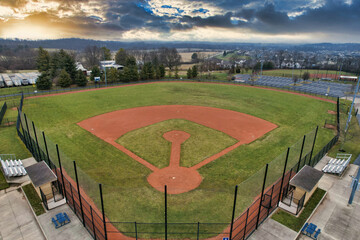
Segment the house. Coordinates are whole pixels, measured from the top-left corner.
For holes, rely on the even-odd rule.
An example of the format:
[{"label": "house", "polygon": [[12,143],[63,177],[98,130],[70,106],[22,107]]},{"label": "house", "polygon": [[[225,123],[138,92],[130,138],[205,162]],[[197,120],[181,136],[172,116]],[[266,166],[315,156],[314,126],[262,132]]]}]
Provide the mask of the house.
[{"label": "house", "polygon": [[87,69],[83,67],[82,63],[78,62],[76,62],[76,69],[77,71],[80,70],[86,75],[87,75]]},{"label": "house", "polygon": [[120,65],[116,64],[114,60],[108,60],[104,61],[100,61],[100,67],[103,69],[116,68],[118,70],[123,70],[124,66],[122,65]]}]

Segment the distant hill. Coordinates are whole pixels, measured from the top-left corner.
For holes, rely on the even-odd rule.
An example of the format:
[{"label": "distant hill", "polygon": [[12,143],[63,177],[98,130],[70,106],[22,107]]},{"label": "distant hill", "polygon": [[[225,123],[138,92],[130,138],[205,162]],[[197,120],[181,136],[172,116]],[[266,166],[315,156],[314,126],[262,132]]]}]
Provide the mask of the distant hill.
[{"label": "distant hill", "polygon": [[114,51],[120,48],[131,49],[153,49],[161,47],[171,47],[187,49],[200,49],[217,50],[238,49],[249,50],[266,48],[305,51],[322,51],[326,50],[333,51],[360,51],[360,44],[347,43],[341,44],[324,43],[312,44],[280,44],[258,43],[236,43],[200,42],[173,42],[151,41],[100,41],[88,39],[70,38],[65,39],[47,40],[32,40],[10,39],[0,39],[0,46],[5,45],[9,47],[15,47],[20,45],[32,48],[37,48],[41,46],[45,48],[66,49],[73,50],[83,50],[86,46],[93,45],[100,47],[105,46]]}]

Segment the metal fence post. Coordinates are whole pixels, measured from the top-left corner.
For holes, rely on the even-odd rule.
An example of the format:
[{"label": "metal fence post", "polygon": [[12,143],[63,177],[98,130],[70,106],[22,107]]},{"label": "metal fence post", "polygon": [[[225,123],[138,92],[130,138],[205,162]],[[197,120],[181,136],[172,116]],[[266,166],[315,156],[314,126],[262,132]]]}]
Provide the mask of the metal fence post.
[{"label": "metal fence post", "polygon": [[272,201],[274,186],[276,185],[273,184],[271,191],[271,193],[269,205],[267,217],[269,216],[270,210],[272,207]]},{"label": "metal fence post", "polygon": [[26,124],[27,130],[28,135],[30,144],[30,149],[29,149],[32,154],[35,155],[34,149],[32,141],[31,136],[29,129],[27,118],[26,114],[24,113],[25,120]]},{"label": "metal fence post", "polygon": [[45,135],[44,131],[42,131],[43,138],[46,152],[48,161],[49,166],[50,165],[50,161],[48,149]]},{"label": "metal fence post", "polygon": [[32,120],[32,124],[35,137],[37,148],[39,156],[38,154],[38,156],[40,161],[42,161],[42,159],[40,149],[38,142],[38,140],[35,127],[34,123]]},{"label": "metal fence post", "polygon": [[229,240],[233,239],[232,238],[233,227],[235,215],[236,204],[237,198],[238,185],[236,185],[235,188],[234,199],[233,206],[232,217],[230,231]]},{"label": "metal fence post", "polygon": [[165,240],[167,240],[167,185],[164,186],[165,203]]},{"label": "metal fence post", "polygon": [[198,222],[197,225],[197,240],[199,240],[200,230],[200,222]]},{"label": "metal fence post", "polygon": [[[67,202],[68,202],[67,196],[65,183],[64,180],[63,172],[61,162],[60,155],[59,151],[58,144],[56,144],[57,155],[59,164],[60,171],[63,185],[64,194]],[[71,186],[70,187],[71,189]]]},{"label": "metal fence post", "polygon": [[245,223],[244,230],[243,239],[245,239],[246,235],[246,231],[248,219],[249,211],[249,207],[247,210]]},{"label": "metal fence post", "polygon": [[84,227],[85,227],[85,223],[84,214],[83,210],[81,197],[79,184],[77,170],[76,166],[76,162],[74,161],[73,160],[75,174],[77,186],[77,188],[79,200],[81,213]]},{"label": "metal fence post", "polygon": [[105,215],[104,207],[103,198],[102,188],[102,184],[100,182],[99,187],[101,204],[102,212],[103,222],[104,228],[105,240],[107,240],[106,222]]},{"label": "metal fence post", "polygon": [[285,161],[283,172],[282,178],[280,186],[279,197],[278,196],[277,206],[279,206],[279,204],[281,196],[283,184],[284,179],[286,171],[287,164],[290,150],[290,147],[288,147]]},{"label": "metal fence post", "polygon": [[96,240],[96,234],[94,221],[93,216],[93,210],[91,204],[90,206],[91,220],[93,229],[94,239]]},{"label": "metal fence post", "polygon": [[298,172],[300,167],[302,155],[305,142],[306,139],[306,135],[304,135],[302,144],[300,154],[297,168],[297,172]]},{"label": "metal fence post", "polygon": [[263,183],[261,195],[259,205],[258,216],[257,214],[256,228],[254,229],[257,229],[259,224],[260,212],[261,212],[262,200],[265,187],[267,175],[268,168],[268,164],[266,164],[265,170]]},{"label": "metal fence post", "polygon": [[138,240],[138,236],[137,227],[137,222],[133,222],[135,223],[135,234],[136,240]]},{"label": "metal fence post", "polygon": [[310,155],[310,163],[312,159],[312,156],[315,144],[317,136],[318,130],[319,127],[317,125],[316,129],[313,143]]}]

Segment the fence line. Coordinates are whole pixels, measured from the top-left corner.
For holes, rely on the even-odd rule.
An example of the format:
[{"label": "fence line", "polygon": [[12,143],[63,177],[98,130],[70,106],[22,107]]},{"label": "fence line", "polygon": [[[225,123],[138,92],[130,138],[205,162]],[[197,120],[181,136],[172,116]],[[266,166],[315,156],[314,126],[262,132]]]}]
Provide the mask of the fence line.
[{"label": "fence line", "polygon": [[7,109],[7,104],[5,101],[0,111],[0,126],[1,124]]},{"label": "fence line", "polygon": [[[220,233],[211,232],[208,228],[216,224],[224,227],[224,231],[220,235],[228,237],[231,236],[231,240],[240,240],[248,238],[257,228],[277,207],[291,178],[305,165],[314,166],[338,140],[339,133],[312,158],[318,127],[306,135],[297,143],[288,149],[286,156],[282,155],[267,164],[263,176],[261,175],[262,169],[257,173],[259,177],[263,179],[261,192],[256,196],[250,206],[243,211],[242,214],[236,214],[239,210],[236,206],[236,197],[240,194],[246,194],[246,192],[238,193],[235,189],[233,212],[234,220],[230,223],[151,223],[129,222],[112,222],[105,217],[105,213],[102,196],[102,187],[99,183],[99,190],[101,202],[101,211],[95,204],[81,187],[77,175],[76,167],[74,161],[74,169],[76,177],[76,181],[74,181],[62,166],[60,152],[56,144],[58,167],[55,163],[55,157],[49,153],[45,133],[42,132],[43,141],[41,144],[41,136],[38,136],[35,124],[28,119],[26,115],[22,111],[24,95],[22,95],[19,107],[19,113],[17,119],[17,134],[38,162],[45,161],[54,172],[58,178],[58,182],[62,192],[65,197],[68,204],[92,236],[96,239],[110,239],[118,237],[125,233],[137,239],[143,234],[154,234],[161,237],[173,234],[181,235],[183,234],[190,235],[197,239],[206,237]],[[177,226],[184,225],[189,226],[188,230],[184,232],[152,232],[151,228],[146,226],[163,225],[166,230],[168,226]],[[256,176],[252,179],[251,177],[239,185],[239,187],[252,187],[251,180],[257,180]],[[133,230],[120,232],[116,227],[127,223]],[[271,171],[267,171],[269,167]]]}]

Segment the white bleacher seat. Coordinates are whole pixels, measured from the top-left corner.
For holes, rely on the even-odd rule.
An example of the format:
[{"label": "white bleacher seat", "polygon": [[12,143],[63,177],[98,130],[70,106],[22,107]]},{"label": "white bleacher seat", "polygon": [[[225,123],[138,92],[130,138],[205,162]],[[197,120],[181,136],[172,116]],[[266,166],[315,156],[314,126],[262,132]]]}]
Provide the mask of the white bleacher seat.
[{"label": "white bleacher seat", "polygon": [[9,173],[8,176],[10,177],[14,175],[14,173],[12,169],[10,168],[8,168]]},{"label": "white bleacher seat", "polygon": [[7,159],[5,162],[8,168],[9,166],[10,168],[10,163]]},{"label": "white bleacher seat", "polygon": [[20,166],[23,166],[23,164],[21,160],[19,158],[18,162]]},{"label": "white bleacher seat", "polygon": [[23,175],[26,175],[27,173],[24,167],[22,166],[20,167],[23,173]]}]

